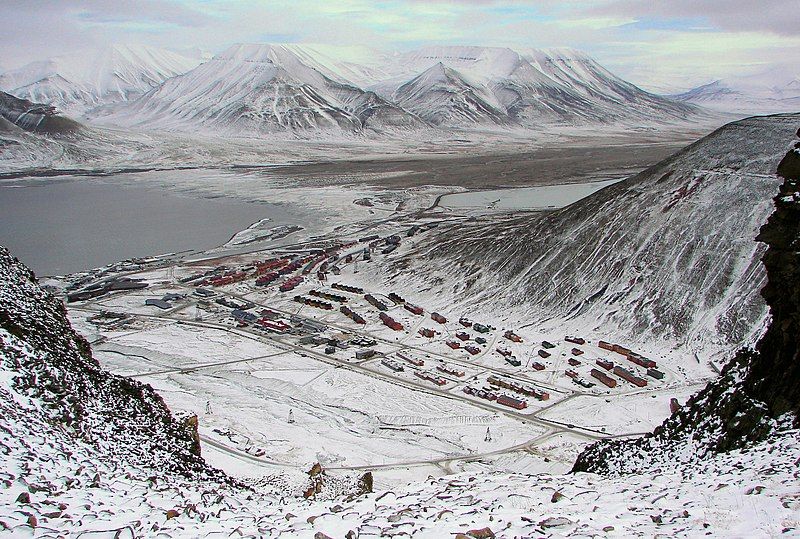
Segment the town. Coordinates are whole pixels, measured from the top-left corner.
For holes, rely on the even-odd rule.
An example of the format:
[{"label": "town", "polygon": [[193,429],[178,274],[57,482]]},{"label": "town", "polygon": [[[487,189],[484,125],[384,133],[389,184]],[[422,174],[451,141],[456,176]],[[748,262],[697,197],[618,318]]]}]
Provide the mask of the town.
[{"label": "town", "polygon": [[[246,254],[179,262],[169,257],[132,261],[74,277],[63,290],[74,322],[95,328],[95,349],[113,351],[115,336],[139,331],[141,336],[165,323],[215,333],[224,332],[233,339],[263,344],[266,350],[357,373],[362,380],[373,379],[435,398],[458,402],[476,411],[531,427],[532,441],[567,434],[583,441],[631,434],[630,429],[607,421],[576,418],[590,401],[605,404],[653,393],[670,403],[648,415],[659,417],[680,405],[671,388],[685,401],[686,388],[677,372],[637,352],[631,343],[613,343],[575,335],[537,335],[531,328],[497,327],[477,314],[429,309],[424,297],[374,284],[365,274],[366,264],[380,264],[413,238],[436,226],[435,220],[348,240],[292,245]],[[238,433],[235,423],[214,424],[212,395],[208,396],[209,429],[201,429],[205,442],[230,455],[252,462],[263,458],[268,440]],[[192,362],[185,365],[166,365],[129,373],[147,382],[250,362],[249,358],[230,357],[214,362]],[[289,407],[286,416],[292,427],[302,426],[302,412]],[[467,460],[481,457],[474,444],[456,458]],[[483,441],[493,439],[488,431]]]}]

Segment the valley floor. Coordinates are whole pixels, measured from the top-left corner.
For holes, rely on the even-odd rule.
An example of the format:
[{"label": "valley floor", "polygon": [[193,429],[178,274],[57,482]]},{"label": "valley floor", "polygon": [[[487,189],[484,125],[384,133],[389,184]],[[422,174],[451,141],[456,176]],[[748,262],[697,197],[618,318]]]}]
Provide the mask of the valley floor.
[{"label": "valley floor", "polygon": [[[461,471],[565,472],[580,450],[596,439],[647,433],[669,415],[671,398],[682,403],[715,373],[707,365],[686,357],[684,351],[653,343],[625,343],[656,359],[663,379],[647,377],[648,387],[639,388],[621,380],[616,388],[608,389],[589,374],[598,359],[607,357],[636,372],[637,367],[619,355],[597,347],[604,335],[583,327],[579,358],[561,330],[524,327],[524,320],[509,320],[496,312],[474,313],[477,321],[493,326],[483,335],[458,323],[462,312],[452,312],[423,290],[387,285],[374,271],[394,258],[375,249],[369,261],[363,261],[364,235],[401,235],[404,253],[412,252],[416,241],[443,220],[466,219],[491,209],[425,209],[432,197],[426,190],[406,191],[400,203],[391,190],[378,195],[369,206],[353,205],[353,190],[320,188],[315,203],[337,209],[341,225],[321,239],[312,240],[307,229],[274,242],[272,247],[247,247],[248,254],[159,258],[139,270],[101,273],[145,279],[148,289],[116,293],[68,306],[73,325],[93,342],[96,357],[112,372],[138,378],[156,388],[172,409],[198,413],[206,460],[234,475],[254,477],[321,463],[330,471],[373,470],[379,488]],[[241,268],[283,254],[304,256],[316,247],[353,243],[339,250],[338,275],[319,281],[314,270],[292,292],[280,292],[276,285],[256,286],[253,279],[215,288],[213,298],[203,299],[195,294],[199,280],[184,280],[220,267]],[[256,323],[242,328],[219,301],[252,303],[251,313],[271,311],[294,329],[284,334],[261,331]],[[366,325],[358,325],[337,310],[326,311],[298,304],[293,297],[317,291],[347,295],[347,305],[367,319]],[[387,313],[403,325],[403,331],[393,331],[380,322],[379,311],[359,294],[344,293],[330,286],[334,281],[362,288],[390,306]],[[525,399],[528,407],[518,411],[472,393],[484,388]],[[546,401],[491,385],[492,377],[547,393]],[[425,309],[421,317],[386,298],[393,291]],[[146,299],[178,294],[166,311],[145,304]],[[325,354],[325,339],[336,339],[350,346]],[[375,350],[376,357],[357,360],[355,353],[360,347]],[[544,340],[555,343],[547,358],[538,353]],[[228,247],[257,233],[252,229],[234,237]],[[429,316],[436,309],[449,320],[438,325]],[[103,320],[106,312],[121,313],[124,321]],[[523,339],[518,344],[503,336],[510,329]],[[400,362],[403,371],[393,371],[384,359]],[[519,358],[519,366],[508,362],[500,352]],[[422,337],[420,329],[434,329],[434,337]],[[83,278],[88,282],[102,277],[89,274]],[[62,287],[71,279],[50,281]],[[285,187],[284,197],[298,190]],[[468,331],[465,342],[455,335]],[[456,350],[447,343],[460,342]]]},{"label": "valley floor", "polygon": [[[100,537],[179,536],[345,537],[442,536],[488,528],[499,537],[612,535],[748,537],[795,533],[800,519],[797,484],[798,432],[791,432],[744,453],[728,453],[689,470],[654,458],[653,469],[642,475],[608,478],[585,474],[566,475],[580,449],[598,439],[631,437],[650,431],[716,374],[710,353],[703,355],[671,341],[617,342],[657,362],[655,374],[599,341],[619,338],[598,327],[553,320],[546,326],[530,324],[524,315],[489,309],[455,310],[434,291],[439,284],[392,278],[384,269],[403,257],[414,256],[423,240],[440,225],[507,217],[492,200],[456,208],[441,202],[462,170],[470,170],[476,187],[485,170],[466,159],[458,167],[443,159],[436,184],[387,189],[393,181],[412,182],[417,173],[404,162],[377,171],[353,162],[328,178],[312,164],[268,169],[140,172],[104,179],[215,197],[273,199],[319,217],[302,227],[282,230],[283,222],[259,221],[217,249],[132,260],[77,274],[42,280],[60,294],[121,278],[141,279],[148,288],[117,291],[68,304],[71,324],[91,342],[95,356],[106,369],[152,385],[173,411],[197,414],[203,455],[208,462],[247,482],[254,491],[177,481],[159,483],[146,470],[126,469],[95,459],[91,449],[48,431],[49,425],[21,421],[27,403],[7,412],[10,428],[0,432],[6,467],[0,474],[0,532],[16,536],[93,533]],[[315,500],[298,500],[305,470],[317,461],[326,468],[331,487]],[[367,470],[374,472],[376,493],[353,500],[342,498],[336,482]],[[259,262],[297,256],[304,262],[269,284],[255,284]],[[583,169],[584,184],[612,178],[629,164],[620,168]],[[641,387],[601,365],[606,359],[642,379]],[[545,179],[527,178],[526,186],[567,183],[559,174]],[[507,182],[485,182],[485,187],[515,185],[513,159],[502,160],[512,178]],[[360,325],[339,310],[342,302],[366,319]],[[615,387],[602,385],[591,369],[607,371]],[[282,291],[277,287],[292,275],[303,278],[294,288]],[[328,250],[327,271],[321,277],[319,253]],[[399,236],[401,248],[384,252],[390,237]],[[233,308],[253,314],[245,321],[235,318]],[[332,308],[316,308],[310,300],[328,302]],[[380,313],[402,326],[393,330]],[[148,305],[146,300],[161,299],[167,304]],[[2,372],[0,392],[10,378]],[[210,282],[228,274],[231,281]],[[557,160],[543,170],[559,169]],[[433,311],[448,319],[436,322]]]}]

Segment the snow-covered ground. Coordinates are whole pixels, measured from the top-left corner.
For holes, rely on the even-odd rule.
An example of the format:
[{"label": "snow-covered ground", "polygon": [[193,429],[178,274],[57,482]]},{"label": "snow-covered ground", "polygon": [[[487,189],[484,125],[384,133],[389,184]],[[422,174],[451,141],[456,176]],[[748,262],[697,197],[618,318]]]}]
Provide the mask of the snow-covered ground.
[{"label": "snow-covered ground", "polygon": [[498,190],[476,191],[446,195],[440,201],[441,207],[464,209],[472,208],[495,209],[500,211],[557,209],[566,206],[584,198],[601,189],[619,181],[624,178],[580,184],[534,187],[509,190]]},{"label": "snow-covered ground", "polygon": [[[794,536],[800,528],[800,505],[798,501],[797,462],[800,457],[800,433],[791,431],[746,451],[734,451],[689,467],[665,467],[639,475],[602,477],[591,474],[508,474],[475,470],[348,499],[305,501],[277,494],[279,487],[290,491],[295,477],[274,475],[271,483],[250,491],[200,480],[159,479],[149,470],[99,460],[91,447],[52,431],[32,413],[26,423],[7,420],[10,430],[0,430],[4,466],[0,473],[0,534],[9,537],[131,537],[148,536],[181,537],[283,537],[310,538],[355,536],[362,538],[400,536],[439,538],[461,533],[468,537],[593,536],[630,537],[761,537]],[[9,409],[5,419],[19,418],[17,410]]]},{"label": "snow-covered ground", "polygon": [[[244,265],[266,257],[261,252],[142,271],[136,275],[151,284],[146,290],[112,294],[69,309],[75,326],[95,342],[96,357],[113,372],[133,376],[154,386],[172,409],[198,414],[208,461],[238,476],[257,477],[318,462],[333,470],[373,469],[377,485],[386,487],[461,470],[490,469],[511,472],[565,472],[581,447],[601,437],[644,433],[669,415],[669,399],[683,401],[712,373],[692,359],[687,362],[681,351],[654,354],[665,379],[655,380],[617,354],[598,348],[596,340],[578,346],[582,353],[577,359],[561,331],[542,331],[490,313],[470,313],[476,321],[497,326],[482,334],[459,323],[460,314],[438,304],[436,298],[423,290],[394,289],[426,312],[420,317],[387,299],[391,290],[376,284],[368,267],[385,263],[387,256],[375,251],[374,261],[339,262],[340,275],[326,283],[310,277],[290,293],[279,293],[275,287],[255,287],[251,280],[215,289],[216,293],[257,304],[282,313],[286,321],[297,315],[325,325],[324,336],[346,341],[363,336],[378,341],[371,348],[404,366],[401,372],[392,371],[378,358],[356,360],[357,344],[328,356],[312,343],[304,343],[299,336],[266,335],[236,326],[227,309],[213,302],[200,305],[189,287],[176,280],[224,264]],[[377,310],[360,295],[346,293],[349,307],[368,320],[360,327],[336,310],[326,311],[299,305],[292,297],[319,290],[342,295],[331,282],[363,287],[389,306],[388,314],[403,325],[403,331],[393,331],[380,322]],[[618,379],[619,386],[609,390],[589,375],[597,359],[608,358],[650,380],[643,390]],[[527,408],[517,411],[466,392],[467,388],[485,389],[527,400]],[[549,398],[542,401],[491,385],[494,376],[548,393]],[[102,310],[127,313],[133,318],[119,327],[102,327],[87,320]],[[145,299],[170,293],[184,294],[168,311],[144,305]],[[369,231],[385,235],[404,231],[407,226],[390,222]],[[453,341],[477,347],[476,356],[446,345]],[[581,387],[564,373],[574,369],[592,387]],[[521,366],[510,365],[498,351],[507,351],[521,360]],[[555,343],[547,359],[539,356],[542,341]],[[442,378],[442,386],[418,377],[423,371]],[[434,308],[449,319],[444,325],[430,319]],[[518,344],[503,336],[510,329],[523,339]],[[423,327],[438,332],[432,339],[418,334]],[[342,251],[360,256],[363,243]],[[625,343],[648,355],[656,350]],[[409,364],[408,358],[425,361],[423,366]],[[432,231],[419,231],[407,244]]]}]

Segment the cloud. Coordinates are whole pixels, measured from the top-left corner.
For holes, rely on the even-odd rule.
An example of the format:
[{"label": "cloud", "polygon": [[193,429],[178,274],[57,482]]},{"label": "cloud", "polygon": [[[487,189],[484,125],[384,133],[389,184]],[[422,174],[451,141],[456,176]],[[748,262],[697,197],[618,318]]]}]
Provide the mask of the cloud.
[{"label": "cloud", "polygon": [[767,65],[775,56],[785,63],[795,60],[800,64],[800,10],[788,10],[785,0],[671,0],[667,1],[623,0],[515,0],[175,0],[0,0],[0,16],[7,22],[0,37],[0,63],[9,69],[30,61],[81,48],[116,42],[144,43],[171,48],[201,47],[216,53],[236,42],[282,41],[365,46],[380,49],[407,49],[427,44],[468,44],[519,47],[569,46],[589,52],[614,71],[643,85],[684,87],[749,68]]},{"label": "cloud", "polygon": [[629,17],[672,20],[677,19],[702,19],[707,21],[714,27],[722,31],[745,32],[755,32],[760,31],[787,36],[800,36],[800,9],[786,0],[675,0],[664,1],[644,0],[617,0],[588,9],[589,13],[604,15],[624,15]]}]

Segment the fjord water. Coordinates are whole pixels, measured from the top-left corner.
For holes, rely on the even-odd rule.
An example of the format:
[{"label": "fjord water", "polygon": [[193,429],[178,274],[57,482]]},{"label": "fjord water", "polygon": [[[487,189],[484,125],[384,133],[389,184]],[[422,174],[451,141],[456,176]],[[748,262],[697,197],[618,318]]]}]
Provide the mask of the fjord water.
[{"label": "fjord water", "polygon": [[94,178],[61,176],[45,180],[25,178],[0,185],[0,245],[6,246],[39,275],[58,275],[89,269],[132,257],[143,257],[172,252],[208,249],[223,244],[234,234],[260,219],[269,218],[279,224],[287,217],[288,210],[280,205],[258,202],[248,202],[231,198],[204,198],[196,194],[179,193],[166,189],[129,185],[115,185],[112,178]]}]

